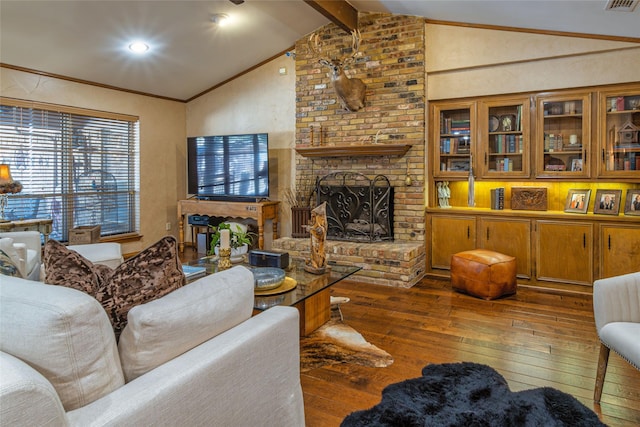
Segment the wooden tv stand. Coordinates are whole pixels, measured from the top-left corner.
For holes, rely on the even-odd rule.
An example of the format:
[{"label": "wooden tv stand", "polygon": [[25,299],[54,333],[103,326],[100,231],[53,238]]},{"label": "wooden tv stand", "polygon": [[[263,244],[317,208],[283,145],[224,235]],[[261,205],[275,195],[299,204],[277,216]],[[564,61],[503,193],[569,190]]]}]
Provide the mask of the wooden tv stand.
[{"label": "wooden tv stand", "polygon": [[178,201],[179,241],[179,248],[180,252],[184,252],[184,239],[186,223],[186,216],[195,214],[200,215],[206,215],[233,218],[233,217],[256,219],[258,226],[258,247],[263,250],[264,242],[264,226],[265,220],[271,219],[273,224],[273,240],[277,239],[278,209],[279,201],[251,202],[206,201],[205,200],[189,199]]}]

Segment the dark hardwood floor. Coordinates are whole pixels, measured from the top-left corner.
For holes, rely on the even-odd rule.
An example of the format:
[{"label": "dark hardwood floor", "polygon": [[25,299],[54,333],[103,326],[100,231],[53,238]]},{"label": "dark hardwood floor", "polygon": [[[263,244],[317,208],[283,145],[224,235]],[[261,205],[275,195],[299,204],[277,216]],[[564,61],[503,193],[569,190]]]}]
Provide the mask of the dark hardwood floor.
[{"label": "dark hardwood floor", "polygon": [[[421,369],[427,364],[468,361],[490,365],[506,378],[512,391],[549,386],[570,394],[600,415],[601,421],[610,426],[640,426],[640,372],[612,352],[600,406],[592,402],[599,345],[594,323],[590,289],[569,286],[573,293],[559,292],[553,289],[540,290],[519,286],[517,295],[493,301],[486,301],[454,292],[446,280],[425,279],[411,289],[404,289],[364,284],[353,281],[342,281],[332,288],[332,295],[349,297],[351,301],[341,306],[345,323],[355,328],[371,343],[390,353],[395,362],[387,368],[370,368],[349,364],[341,364],[316,369],[302,374],[301,379],[304,396],[307,427],[337,427],[350,412],[371,407],[379,402],[382,389],[389,384],[420,376]],[[198,257],[194,250],[188,248],[182,256],[184,261]]]},{"label": "dark hardwood floor", "polygon": [[453,292],[448,281],[425,279],[411,289],[400,289],[343,281],[333,287],[332,295],[349,297],[352,301],[341,306],[345,322],[355,328],[370,342],[390,353],[395,362],[388,368],[370,368],[345,364],[316,369],[302,375],[307,427],[335,427],[352,411],[369,408],[379,402],[382,389],[389,384],[420,376],[421,369],[427,364],[468,361],[490,365],[505,377],[512,391],[549,386],[570,394],[600,415],[602,421],[609,426],[640,426],[640,372],[612,352],[600,406],[595,405],[592,400],[599,346],[593,318],[591,293],[570,294],[519,287],[517,295],[500,300],[486,301]]}]

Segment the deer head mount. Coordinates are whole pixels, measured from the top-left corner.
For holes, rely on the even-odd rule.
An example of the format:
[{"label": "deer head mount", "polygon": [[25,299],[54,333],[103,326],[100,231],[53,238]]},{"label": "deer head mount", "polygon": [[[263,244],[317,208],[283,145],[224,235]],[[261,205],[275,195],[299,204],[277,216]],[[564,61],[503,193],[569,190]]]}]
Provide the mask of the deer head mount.
[{"label": "deer head mount", "polygon": [[343,69],[354,62],[359,53],[360,37],[360,32],[354,29],[351,34],[352,36],[352,50],[351,55],[342,57],[341,59],[330,59],[322,55],[322,47],[319,41],[319,35],[312,33],[308,42],[310,50],[318,60],[319,63],[328,67],[330,71],[331,81],[335,92],[339,100],[344,108],[350,111],[357,111],[364,107],[364,101],[366,90],[366,86],[362,80],[358,78],[349,78]]}]

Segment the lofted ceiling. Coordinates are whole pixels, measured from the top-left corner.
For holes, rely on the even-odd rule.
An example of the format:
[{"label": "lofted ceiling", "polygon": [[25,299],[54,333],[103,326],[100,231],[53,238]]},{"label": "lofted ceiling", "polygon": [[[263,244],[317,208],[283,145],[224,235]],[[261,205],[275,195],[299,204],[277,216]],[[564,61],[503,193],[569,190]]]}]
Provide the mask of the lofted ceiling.
[{"label": "lofted ceiling", "polygon": [[[176,100],[188,100],[290,49],[296,41],[327,23],[341,20],[341,14],[322,12],[323,4],[332,3],[333,7],[341,2],[321,0],[246,0],[236,6],[237,1],[223,0],[193,1],[185,0],[128,1],[116,0],[70,1],[0,0],[0,63],[6,67],[25,69]],[[640,43],[640,6],[631,12],[605,11],[606,0],[348,0],[349,4],[359,12],[380,12],[424,17],[429,20],[581,34]],[[146,40],[151,49],[144,55],[131,54],[126,47],[135,39]],[[227,13],[232,20],[226,27],[219,27],[210,20],[215,13]],[[626,6],[627,1],[633,7],[637,0],[614,0]]]}]

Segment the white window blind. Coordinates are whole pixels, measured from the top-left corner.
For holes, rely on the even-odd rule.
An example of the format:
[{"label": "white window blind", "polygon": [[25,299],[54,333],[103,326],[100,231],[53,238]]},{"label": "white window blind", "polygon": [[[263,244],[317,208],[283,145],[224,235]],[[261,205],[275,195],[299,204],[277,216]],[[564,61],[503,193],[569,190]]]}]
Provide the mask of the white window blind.
[{"label": "white window blind", "polygon": [[50,237],[62,241],[68,241],[68,231],[74,227],[100,225],[102,235],[107,236],[137,232],[139,227],[139,176],[138,121],[137,117],[22,101],[2,98],[0,104],[0,163],[9,163],[13,179],[21,182],[23,188],[20,193],[9,195],[5,216],[10,220],[49,218],[53,220],[53,230]]}]

